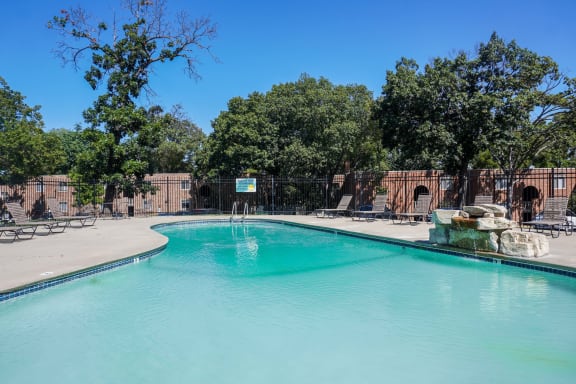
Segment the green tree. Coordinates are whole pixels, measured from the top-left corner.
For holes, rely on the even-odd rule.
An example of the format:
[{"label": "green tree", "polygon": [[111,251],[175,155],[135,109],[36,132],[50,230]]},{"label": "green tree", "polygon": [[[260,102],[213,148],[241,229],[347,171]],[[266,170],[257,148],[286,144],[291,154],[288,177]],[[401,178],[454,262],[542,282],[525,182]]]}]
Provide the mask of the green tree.
[{"label": "green tree", "polygon": [[278,148],[277,167],[283,175],[310,176],[332,175],[346,171],[346,163],[360,163],[360,159],[355,151],[363,143],[372,139],[370,121],[373,100],[371,92],[363,85],[335,85],[325,78],[315,79],[303,74],[298,81],[274,86],[266,96],[268,119],[278,130]]},{"label": "green tree", "polygon": [[213,131],[209,136],[205,150],[205,157],[203,166],[208,176],[222,175],[229,176],[236,176],[241,175],[250,169],[269,172],[273,174],[279,171],[275,162],[278,154],[278,129],[270,122],[266,113],[267,104],[265,95],[258,93],[251,93],[246,100],[237,96],[228,102],[228,110],[221,113],[213,122]]},{"label": "green tree", "polygon": [[64,155],[59,140],[55,137],[44,133],[42,117],[40,113],[40,106],[29,107],[25,102],[25,97],[20,93],[11,89],[5,80],[0,77],[0,181],[13,185],[22,184],[30,178],[37,177],[44,174],[53,173],[64,161]]},{"label": "green tree", "polygon": [[102,21],[94,25],[90,24],[85,9],[77,8],[63,11],[49,22],[48,27],[59,31],[64,38],[59,47],[59,56],[79,68],[84,53],[91,53],[91,64],[84,77],[94,90],[105,82],[105,91],[84,113],[84,118],[92,129],[104,128],[105,135],[90,134],[91,139],[100,141],[92,143],[92,149],[102,151],[98,154],[87,154],[83,157],[98,160],[97,168],[79,169],[77,173],[107,181],[105,202],[109,204],[117,193],[117,185],[141,179],[152,168],[140,150],[135,158],[134,147],[126,148],[126,142],[134,143],[140,133],[144,131],[149,123],[147,110],[138,105],[143,92],[150,91],[149,77],[155,65],[170,61],[179,60],[185,62],[185,70],[189,76],[198,77],[196,69],[196,51],[211,53],[207,42],[215,37],[216,29],[208,18],[191,20],[182,12],[172,19],[167,16],[166,0],[153,1],[125,0],[128,20],[120,29],[114,22],[110,24]]},{"label": "green tree", "polygon": [[173,107],[169,113],[162,114],[161,108],[154,118],[157,127],[154,131],[155,135],[159,138],[159,144],[154,149],[154,172],[187,172],[196,175],[199,171],[197,158],[206,138],[206,136],[200,128],[187,118],[181,106],[178,105]]},{"label": "green tree", "polygon": [[372,102],[372,94],[363,86],[354,85],[336,86],[323,77],[318,80],[303,74],[297,82],[275,85],[267,94],[253,93],[246,99],[238,97],[231,99],[228,104],[228,110],[221,113],[213,123],[214,130],[207,142],[205,163],[210,172],[225,175],[238,175],[250,169],[286,176],[324,176],[346,171],[346,166],[369,168],[380,163],[377,155],[382,153],[379,141],[374,139],[375,128],[370,122]]},{"label": "green tree", "polygon": [[435,142],[438,136],[428,121],[431,111],[430,100],[426,99],[424,80],[424,75],[419,72],[419,66],[414,60],[403,58],[396,64],[395,71],[387,71],[386,83],[383,87],[381,96],[377,99],[374,111],[374,117],[382,131],[382,142],[384,146],[391,150],[393,162],[392,166],[397,169],[430,169],[440,167],[442,154]]},{"label": "green tree", "polygon": [[415,61],[404,58],[396,64],[396,72],[389,71],[382,94],[376,103],[375,118],[381,127],[383,144],[392,151],[396,168],[405,169],[442,169],[450,174],[458,176],[459,200],[456,204],[460,204],[464,195],[465,178],[468,168],[474,159],[485,147],[485,138],[481,135],[484,115],[478,112],[485,108],[485,102],[482,96],[477,90],[473,69],[466,55],[461,53],[454,60],[437,58],[421,73]]},{"label": "green tree", "polygon": [[505,173],[510,189],[519,169],[530,164],[548,149],[562,145],[569,145],[567,131],[573,128],[566,116],[574,107],[574,82],[562,74],[552,59],[540,56],[511,42],[507,44],[494,33],[487,44],[481,44],[475,58],[469,58],[462,52],[453,59],[436,59],[421,72],[413,60],[403,59],[397,64],[396,72],[389,71],[382,95],[377,102],[375,117],[382,130],[383,142],[393,153],[397,166],[410,169],[419,167],[442,169],[459,176],[459,204],[462,200],[465,185],[462,181],[470,164],[497,164]]},{"label": "green tree", "polygon": [[[576,167],[576,128],[576,98],[572,91],[572,95],[566,98],[567,106],[566,104],[565,111],[554,116],[554,124],[559,125],[564,134],[560,136],[558,142],[544,149],[540,155],[534,160],[533,164],[537,167]],[[568,85],[573,90],[576,85],[576,78],[567,79]]]},{"label": "green tree", "polygon": [[488,116],[483,127],[483,133],[490,144],[490,153],[507,177],[507,204],[511,210],[511,189],[519,171],[530,164],[547,150],[569,145],[566,139],[573,138],[574,126],[570,116],[573,116],[576,92],[573,79],[569,78],[560,71],[557,64],[549,57],[541,56],[527,49],[519,47],[514,40],[507,43],[494,32],[488,43],[480,45],[474,65],[481,94],[488,100],[489,110],[483,112]]},{"label": "green tree", "polygon": [[84,140],[81,127],[77,125],[74,130],[70,130],[62,128],[51,130],[45,133],[48,136],[53,136],[55,141],[60,143],[65,159],[55,171],[58,174],[69,174],[74,166],[76,165],[79,154],[86,150],[87,142]]}]

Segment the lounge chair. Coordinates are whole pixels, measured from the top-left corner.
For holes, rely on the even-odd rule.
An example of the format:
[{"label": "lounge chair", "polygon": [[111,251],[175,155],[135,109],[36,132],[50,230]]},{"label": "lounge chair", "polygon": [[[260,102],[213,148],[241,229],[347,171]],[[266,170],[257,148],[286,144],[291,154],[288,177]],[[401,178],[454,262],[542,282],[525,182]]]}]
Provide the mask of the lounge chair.
[{"label": "lounge chair", "polygon": [[[15,235],[17,239],[32,238],[35,234],[42,235],[65,232],[66,226],[64,223],[51,220],[30,220],[20,203],[6,203],[6,206],[12,217],[13,222],[2,227],[7,232],[10,228],[16,231]],[[43,230],[38,231],[39,227]]]},{"label": "lounge chair", "polygon": [[429,211],[432,199],[432,195],[424,194],[420,194],[417,199],[415,203],[414,212],[394,213],[392,217],[394,224],[397,220],[400,225],[404,220],[408,220],[408,224],[409,223],[414,225],[419,217],[422,221],[426,221],[429,214]]},{"label": "lounge chair", "polygon": [[386,217],[390,218],[392,212],[386,209],[386,205],[388,196],[387,194],[377,194],[374,200],[372,210],[368,211],[357,210],[353,211],[352,218],[354,220],[360,220],[364,219],[367,221],[371,220],[375,220],[377,216]]},{"label": "lounge chair", "polygon": [[315,210],[316,216],[324,218],[333,218],[340,215],[340,214],[348,212],[348,208],[352,199],[352,194],[346,194],[342,196],[342,197],[336,209],[319,209]]},{"label": "lounge chair", "polygon": [[0,228],[0,242],[12,242],[17,239],[21,240],[26,239],[31,239],[34,235],[36,230],[36,226],[23,226],[12,224],[3,224]]},{"label": "lounge chair", "polygon": [[51,198],[47,199],[48,203],[48,212],[53,216],[54,220],[66,222],[68,226],[73,227],[82,227],[94,225],[94,224],[97,219],[96,215],[85,214],[81,214],[73,216],[67,215],[59,210],[59,205],[56,199]]},{"label": "lounge chair", "polygon": [[491,195],[476,195],[475,197],[474,204],[472,205],[476,206],[486,204],[493,204],[493,199]]},{"label": "lounge chair", "polygon": [[[550,197],[546,199],[544,209],[541,214],[541,218],[540,219],[522,222],[520,226],[522,231],[524,226],[528,226],[529,232],[533,227],[538,232],[544,232],[545,230],[549,230],[552,237],[559,237],[561,231],[563,228],[568,236],[569,230],[571,235],[573,231],[572,223],[566,218],[566,213],[568,201],[568,197]],[[556,231],[556,236],[554,236],[554,231]]]}]

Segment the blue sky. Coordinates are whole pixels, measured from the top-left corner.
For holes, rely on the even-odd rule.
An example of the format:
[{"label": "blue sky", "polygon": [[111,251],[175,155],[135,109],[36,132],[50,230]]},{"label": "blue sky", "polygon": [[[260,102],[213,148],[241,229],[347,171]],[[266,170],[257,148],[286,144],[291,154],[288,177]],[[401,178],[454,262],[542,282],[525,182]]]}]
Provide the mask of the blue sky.
[{"label": "blue sky", "polygon": [[[507,41],[514,39],[520,46],[553,58],[568,76],[576,77],[576,0],[508,0],[446,1],[328,0],[254,1],[214,0],[210,1],[168,0],[168,10],[185,9],[192,17],[209,16],[218,26],[218,36],[212,43],[212,51],[219,59],[219,63],[204,55],[200,55],[199,73],[202,78],[198,80],[186,78],[181,62],[157,67],[150,83],[157,95],[149,101],[169,111],[174,104],[181,104],[188,117],[207,133],[212,131],[210,122],[226,109],[228,100],[236,96],[246,97],[254,91],[265,92],[276,84],[296,81],[303,72],[317,78],[323,76],[335,84],[363,84],[378,97],[384,84],[387,70],[393,70],[396,62],[403,56],[414,59],[422,66],[435,57],[453,57],[455,52],[462,50],[473,53],[479,43],[486,42],[494,31]],[[60,38],[55,32],[47,29],[45,24],[61,9],[80,5],[95,16],[108,15],[120,7],[120,0],[75,1],[17,0],[2,3],[3,21],[0,25],[0,74],[12,89],[24,94],[27,105],[40,105],[46,129],[61,128],[72,129],[76,123],[82,123],[82,111],[89,107],[102,91],[92,91],[83,78],[83,73],[61,63],[52,52]]]}]

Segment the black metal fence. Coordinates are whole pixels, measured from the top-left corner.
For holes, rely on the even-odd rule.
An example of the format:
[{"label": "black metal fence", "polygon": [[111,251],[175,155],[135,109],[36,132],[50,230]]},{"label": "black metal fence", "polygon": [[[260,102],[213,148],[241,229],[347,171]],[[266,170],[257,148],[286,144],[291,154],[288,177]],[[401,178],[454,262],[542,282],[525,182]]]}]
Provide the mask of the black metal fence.
[{"label": "black metal fence", "polygon": [[250,213],[275,214],[307,214],[319,208],[327,207],[337,204],[341,196],[346,190],[343,176],[341,182],[334,183],[326,178],[285,178],[273,176],[261,176],[254,178],[255,183],[253,192],[238,192],[236,185],[237,179],[221,178],[216,180],[194,181],[195,188],[190,191],[196,207],[201,210],[212,208],[225,213],[231,212],[235,202],[240,212],[247,206]]},{"label": "black metal fence", "polygon": [[506,204],[509,189],[511,209],[515,219],[527,220],[542,210],[544,200],[550,196],[570,196],[570,208],[575,209],[576,168],[555,168],[523,170],[512,181],[498,170],[472,170],[460,180],[441,171],[394,171],[379,173],[358,172],[334,177],[308,178],[292,178],[264,175],[249,178],[252,187],[248,193],[237,190],[237,178],[219,178],[208,180],[192,179],[188,174],[165,174],[151,176],[144,181],[146,189],[140,185],[116,194],[113,200],[105,204],[105,191],[108,185],[101,183],[73,183],[65,176],[47,176],[31,181],[21,186],[0,185],[0,201],[20,201],[30,216],[36,218],[42,216],[48,208],[69,214],[93,210],[102,215],[125,215],[129,216],[210,213],[231,213],[235,204],[240,214],[247,207],[249,214],[308,214],[319,208],[332,208],[336,206],[343,194],[353,194],[351,209],[368,209],[377,193],[386,193],[388,197],[388,209],[405,212],[411,210],[419,195],[424,193],[433,195],[432,209],[441,208],[453,208],[472,204],[476,195],[489,195],[495,204]]},{"label": "black metal fence", "polygon": [[331,205],[339,200],[343,191],[343,176],[342,182],[334,184],[326,178],[313,179],[307,178],[282,178],[274,176],[260,176],[255,179],[254,190],[250,192],[238,192],[236,188],[237,178],[219,178],[211,180],[192,179],[187,175],[164,175],[152,177],[144,181],[145,189],[139,183],[124,191],[118,188],[112,201],[105,201],[105,191],[108,186],[103,183],[73,183],[65,177],[47,176],[30,181],[26,184],[16,186],[0,185],[0,202],[19,201],[32,218],[39,218],[48,210],[74,214],[96,211],[99,215],[108,216],[177,215],[207,213],[231,213],[235,204],[241,213],[246,205],[250,214],[303,214]]}]

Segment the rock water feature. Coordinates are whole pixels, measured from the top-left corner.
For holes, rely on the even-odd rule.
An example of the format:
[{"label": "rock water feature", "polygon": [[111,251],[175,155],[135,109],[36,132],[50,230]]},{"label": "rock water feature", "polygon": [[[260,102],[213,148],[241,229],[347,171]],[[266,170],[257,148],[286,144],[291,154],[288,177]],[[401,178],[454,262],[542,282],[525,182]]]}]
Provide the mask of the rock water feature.
[{"label": "rock water feature", "polygon": [[491,204],[483,204],[476,206],[466,206],[461,210],[434,210],[432,218],[435,227],[430,229],[429,238],[431,243],[456,247],[475,251],[496,252],[509,256],[524,257],[539,257],[548,254],[549,250],[548,240],[544,235],[532,232],[522,232],[517,229],[516,223],[505,218],[506,210],[503,206]]}]

